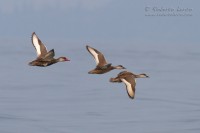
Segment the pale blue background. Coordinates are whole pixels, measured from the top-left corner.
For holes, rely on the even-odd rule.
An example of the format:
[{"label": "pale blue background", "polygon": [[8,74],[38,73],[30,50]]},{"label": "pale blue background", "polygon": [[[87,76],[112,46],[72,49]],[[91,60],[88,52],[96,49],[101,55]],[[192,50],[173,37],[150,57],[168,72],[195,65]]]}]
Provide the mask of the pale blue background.
[{"label": "pale blue background", "polygon": [[[1,0],[0,5],[0,116],[0,133],[95,133],[124,133],[128,132],[143,133],[200,133],[200,87],[199,77],[200,71],[200,25],[200,2],[197,0],[47,0]],[[129,99],[126,93],[124,84],[113,84],[108,81],[110,77],[114,77],[121,71],[115,70],[103,75],[90,75],[86,73],[95,67],[95,62],[85,48],[86,44],[93,46],[104,53],[108,61],[116,65],[121,64],[134,73],[146,73],[150,75],[149,79],[137,79],[136,96],[134,100]],[[66,56],[72,60],[70,62],[60,63],[44,68],[27,66],[28,62],[36,58],[36,54],[31,42],[31,34],[34,30],[40,38],[46,45],[49,50],[54,48],[56,53],[56,57],[62,56]],[[152,10],[154,7],[161,8],[188,8],[193,10],[190,12],[180,12],[192,14],[190,16],[144,16],[149,13],[154,14],[159,13]],[[148,7],[150,11],[144,10]],[[165,14],[170,12],[161,12]]]}]

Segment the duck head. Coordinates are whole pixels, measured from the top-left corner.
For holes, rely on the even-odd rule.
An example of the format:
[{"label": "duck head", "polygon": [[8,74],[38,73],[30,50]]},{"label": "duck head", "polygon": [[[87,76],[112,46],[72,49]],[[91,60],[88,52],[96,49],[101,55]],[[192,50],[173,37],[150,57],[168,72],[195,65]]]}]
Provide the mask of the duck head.
[{"label": "duck head", "polygon": [[121,65],[117,65],[119,66],[115,66],[115,69],[127,69]]},{"label": "duck head", "polygon": [[65,57],[64,57],[60,57],[56,60],[59,62],[71,61],[67,58]]},{"label": "duck head", "polygon": [[147,74],[143,73],[135,76],[137,77],[135,78],[149,78],[149,76]]}]

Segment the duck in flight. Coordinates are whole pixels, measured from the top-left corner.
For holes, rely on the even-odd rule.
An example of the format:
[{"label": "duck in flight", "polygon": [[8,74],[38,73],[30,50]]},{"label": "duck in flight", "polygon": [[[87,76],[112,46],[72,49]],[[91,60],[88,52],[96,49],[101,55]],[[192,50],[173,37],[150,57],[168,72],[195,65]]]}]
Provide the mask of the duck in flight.
[{"label": "duck in flight", "polygon": [[148,78],[149,76],[145,74],[139,74],[137,75],[127,71],[123,71],[121,72],[117,75],[118,76],[114,78],[110,78],[110,82],[118,82],[118,83],[122,82],[126,85],[126,89],[129,97],[132,99],[134,99],[135,94],[136,78]]},{"label": "duck in flight", "polygon": [[87,45],[86,48],[90,54],[94,57],[96,64],[96,68],[88,72],[90,74],[102,74],[110,71],[114,69],[124,69],[126,68],[121,65],[116,66],[112,66],[112,64],[111,63],[107,63],[107,62],[103,54],[97,50]]},{"label": "duck in flight", "polygon": [[53,49],[48,52],[47,53],[47,49],[46,47],[37,36],[35,32],[33,32],[32,35],[32,43],[35,49],[36,49],[37,57],[35,60],[30,62],[29,65],[32,66],[37,66],[44,67],[54,64],[58,62],[60,62],[71,61],[68,58],[64,57],[60,57],[56,59],[53,57],[55,56],[54,49]]}]

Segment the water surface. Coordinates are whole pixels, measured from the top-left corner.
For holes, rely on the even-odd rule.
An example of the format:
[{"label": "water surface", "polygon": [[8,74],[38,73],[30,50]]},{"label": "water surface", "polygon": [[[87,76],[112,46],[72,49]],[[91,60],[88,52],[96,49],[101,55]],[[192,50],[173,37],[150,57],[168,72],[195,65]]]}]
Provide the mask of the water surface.
[{"label": "water surface", "polygon": [[[199,98],[200,91],[199,87],[200,57],[199,46],[192,48],[186,45],[181,48],[177,45],[147,47],[146,45],[124,44],[123,46],[113,47],[117,44],[110,44],[103,47],[99,44],[90,44],[104,53],[108,61],[110,61],[115,65],[122,64],[130,71],[137,73],[146,73],[150,75],[150,79],[137,79],[136,96],[134,100],[129,99],[126,93],[124,84],[117,84],[109,83],[109,78],[114,77],[121,71],[115,70],[103,75],[90,75],[86,73],[95,67],[95,63],[92,57],[85,49],[85,45],[81,44],[69,45],[71,44],[59,44],[55,49],[56,57],[65,55],[71,59],[71,62],[60,63],[44,68],[27,66],[28,62],[35,58],[35,52],[30,42],[22,43],[23,41],[17,43],[23,47],[14,47],[12,40],[5,45],[1,45],[0,54],[1,81],[0,88],[0,133],[72,133],[76,132],[83,133],[95,132],[96,133],[104,133],[108,132],[117,133],[127,132],[146,133],[198,133],[200,130],[200,96]],[[55,44],[49,44],[48,48],[55,47]]]}]

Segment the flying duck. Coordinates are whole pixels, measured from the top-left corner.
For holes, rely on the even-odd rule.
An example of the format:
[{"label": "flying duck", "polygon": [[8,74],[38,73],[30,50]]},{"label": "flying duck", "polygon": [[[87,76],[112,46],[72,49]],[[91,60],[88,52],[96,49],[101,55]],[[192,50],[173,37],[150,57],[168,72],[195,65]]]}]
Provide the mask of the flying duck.
[{"label": "flying duck", "polygon": [[114,78],[110,78],[110,82],[118,82],[118,83],[122,82],[126,85],[126,89],[129,97],[132,99],[134,99],[135,93],[136,79],[134,78],[148,78],[149,76],[145,74],[139,74],[137,75],[127,71],[123,71],[121,72],[117,75],[118,76]]},{"label": "flying duck", "polygon": [[116,66],[112,66],[112,64],[111,63],[107,63],[107,62],[103,54],[97,50],[87,45],[86,48],[89,52],[94,58],[96,63],[96,68],[88,72],[90,74],[102,74],[110,71],[114,69],[124,69],[126,68],[121,65]]},{"label": "flying duck", "polygon": [[44,67],[54,64],[58,62],[71,61],[68,58],[64,57],[60,57],[56,59],[53,57],[55,56],[54,49],[53,49],[48,52],[47,53],[47,49],[46,47],[37,36],[35,32],[33,32],[32,35],[32,43],[35,49],[36,49],[37,57],[35,60],[30,62],[29,65],[32,66],[37,66]]}]

